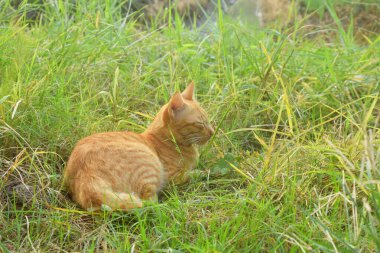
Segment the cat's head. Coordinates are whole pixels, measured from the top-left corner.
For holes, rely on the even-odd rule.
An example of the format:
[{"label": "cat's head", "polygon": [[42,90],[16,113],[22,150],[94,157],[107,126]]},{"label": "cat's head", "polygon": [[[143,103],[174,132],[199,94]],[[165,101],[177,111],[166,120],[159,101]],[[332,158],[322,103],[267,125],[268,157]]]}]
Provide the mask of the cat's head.
[{"label": "cat's head", "polygon": [[162,120],[164,124],[175,138],[175,141],[179,144],[187,146],[194,144],[204,145],[209,140],[214,133],[214,130],[209,121],[206,112],[194,98],[194,84],[192,81],[182,93],[178,92],[173,95],[168,103],[163,107],[162,116]]}]

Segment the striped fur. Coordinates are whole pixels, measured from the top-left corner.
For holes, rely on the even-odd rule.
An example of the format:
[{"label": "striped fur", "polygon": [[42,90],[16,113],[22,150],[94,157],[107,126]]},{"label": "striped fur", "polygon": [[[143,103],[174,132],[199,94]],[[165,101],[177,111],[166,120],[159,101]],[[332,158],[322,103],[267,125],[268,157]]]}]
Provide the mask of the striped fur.
[{"label": "striped fur", "polygon": [[214,131],[208,121],[206,113],[193,98],[194,86],[192,82],[182,94],[177,92],[167,104],[163,106],[152,123],[145,132],[139,134],[131,132],[108,132],[95,134],[82,139],[75,147],[69,159],[64,175],[64,182],[73,200],[85,209],[97,210],[104,206],[115,210],[126,210],[143,206],[142,200],[155,199],[158,191],[170,180],[183,181],[183,174],[194,167],[198,156],[197,146],[206,143],[212,135]]}]

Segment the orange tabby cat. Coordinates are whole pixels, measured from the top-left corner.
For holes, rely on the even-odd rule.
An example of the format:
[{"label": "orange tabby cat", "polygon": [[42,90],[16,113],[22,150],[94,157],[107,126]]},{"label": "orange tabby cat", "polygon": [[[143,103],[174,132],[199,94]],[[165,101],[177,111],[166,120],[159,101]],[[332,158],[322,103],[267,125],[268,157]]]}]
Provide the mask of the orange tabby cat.
[{"label": "orange tabby cat", "polygon": [[131,132],[110,132],[94,134],[83,139],[76,145],[69,159],[64,176],[64,182],[74,201],[85,209],[98,210],[102,208],[117,210],[126,210],[142,206],[142,200],[155,199],[157,193],[168,180],[174,180],[183,176],[185,172],[193,168],[198,157],[197,145],[205,144],[210,138],[215,133],[208,120],[205,112],[193,98],[194,85],[192,82],[182,94],[178,92],[174,94],[168,103],[162,107],[152,123],[145,132],[139,134]]}]

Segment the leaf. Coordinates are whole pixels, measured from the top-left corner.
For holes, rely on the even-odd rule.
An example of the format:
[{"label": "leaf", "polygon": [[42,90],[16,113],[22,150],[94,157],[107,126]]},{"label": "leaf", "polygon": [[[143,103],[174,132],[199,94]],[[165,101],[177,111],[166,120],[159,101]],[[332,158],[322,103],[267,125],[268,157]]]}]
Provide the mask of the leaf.
[{"label": "leaf", "polygon": [[0,99],[0,104],[4,103],[10,96],[11,95],[8,95],[4,96],[4,97]]},{"label": "leaf", "polygon": [[229,172],[231,167],[230,164],[232,164],[236,165],[236,161],[235,157],[230,153],[228,153],[223,156],[225,157],[220,158],[216,163],[213,168],[213,172],[216,174],[225,175]]}]

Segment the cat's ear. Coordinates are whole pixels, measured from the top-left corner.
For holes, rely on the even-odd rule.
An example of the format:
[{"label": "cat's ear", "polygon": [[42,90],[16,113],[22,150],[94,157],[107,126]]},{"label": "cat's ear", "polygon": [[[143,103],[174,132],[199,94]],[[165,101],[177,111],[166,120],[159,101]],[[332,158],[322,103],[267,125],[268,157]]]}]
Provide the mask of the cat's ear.
[{"label": "cat's ear", "polygon": [[194,83],[192,80],[191,82],[187,87],[182,93],[183,98],[187,99],[188,100],[193,100],[194,96]]},{"label": "cat's ear", "polygon": [[176,111],[180,109],[185,105],[183,97],[180,92],[176,92],[172,97],[169,103],[170,107],[170,108],[172,111]]},{"label": "cat's ear", "polygon": [[183,98],[180,92],[176,92],[169,101],[168,106],[165,110],[163,114],[163,118],[164,123],[169,123],[170,121],[170,119],[174,119],[177,112],[181,111],[185,106],[185,103]]}]

